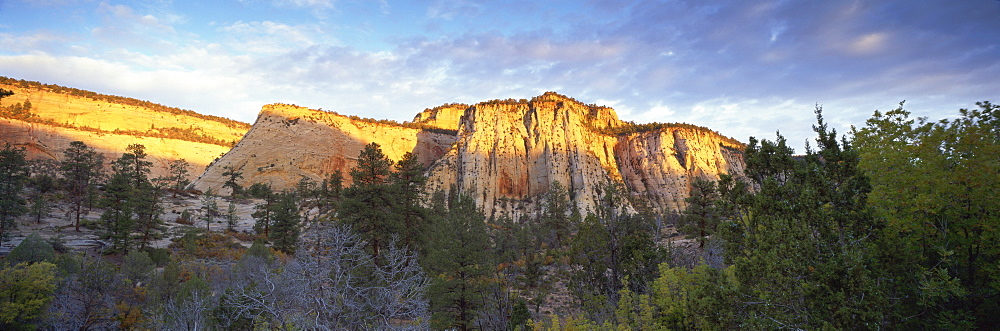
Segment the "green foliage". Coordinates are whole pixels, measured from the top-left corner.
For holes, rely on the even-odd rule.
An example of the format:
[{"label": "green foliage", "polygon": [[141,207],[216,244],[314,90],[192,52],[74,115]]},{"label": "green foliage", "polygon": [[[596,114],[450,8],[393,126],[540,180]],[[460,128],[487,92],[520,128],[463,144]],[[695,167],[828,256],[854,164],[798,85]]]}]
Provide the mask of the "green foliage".
[{"label": "green foliage", "polygon": [[666,257],[666,252],[655,244],[652,235],[652,225],[650,221],[622,209],[626,200],[624,185],[619,183],[606,186],[602,191],[602,197],[597,207],[597,214],[589,213],[571,242],[570,257],[575,267],[570,279],[570,288],[576,298],[590,318],[600,322],[611,320],[622,288],[628,285],[633,293],[643,294],[647,292],[647,284],[656,276],[656,268]]},{"label": "green foliage", "polygon": [[741,327],[754,328],[840,328],[863,325],[874,327],[884,322],[887,298],[878,282],[875,240],[875,232],[881,225],[871,214],[866,202],[866,196],[870,189],[867,178],[857,170],[858,152],[847,139],[839,140],[835,131],[827,128],[820,109],[816,108],[817,125],[813,126],[819,150],[815,151],[807,146],[807,155],[797,162],[780,134],[776,142],[751,140],[746,150],[746,176],[754,192],[736,193],[729,191],[729,184],[722,185],[723,196],[737,198],[728,202],[744,212],[722,223],[719,235],[726,241],[726,259],[732,266],[741,301],[737,305]]},{"label": "green foliage", "polygon": [[223,185],[224,188],[231,188],[230,195],[235,197],[241,195],[243,190],[243,187],[237,183],[238,180],[243,178],[241,171],[237,171],[234,167],[229,166],[224,167],[225,172],[222,173],[222,176],[226,178],[226,180]]},{"label": "green foliage", "polygon": [[428,211],[421,204],[423,186],[427,179],[424,173],[424,168],[415,155],[407,152],[400,161],[395,164],[395,171],[392,172],[390,182],[392,186],[392,192],[396,195],[395,202],[395,212],[402,220],[402,243],[411,249],[419,251],[423,248],[428,226]]},{"label": "green foliage", "polygon": [[16,218],[28,212],[24,199],[20,197],[21,192],[28,177],[28,171],[27,162],[25,158],[26,153],[24,148],[16,148],[7,143],[2,151],[0,149],[0,242],[4,241],[10,236],[10,232],[17,228]]},{"label": "green foliage", "polygon": [[344,190],[344,195],[339,210],[341,219],[351,226],[369,245],[371,253],[377,258],[379,254],[379,250],[390,241],[393,235],[398,235],[401,231],[400,215],[394,213],[396,203],[394,190],[389,177],[392,171],[393,162],[386,157],[377,143],[369,143],[361,152],[358,158],[357,166],[350,171],[353,182],[351,186]]},{"label": "green foliage", "polygon": [[431,247],[424,264],[433,278],[428,291],[432,314],[432,327],[439,329],[450,328],[465,330],[472,328],[476,313],[483,305],[481,301],[480,293],[485,287],[491,274],[489,260],[490,254],[489,239],[486,231],[485,218],[477,208],[471,197],[460,195],[453,202],[445,215],[438,215],[433,228]]},{"label": "green foliage", "polygon": [[979,109],[961,109],[959,118],[930,122],[923,118],[915,120],[901,107],[885,113],[876,112],[864,127],[854,132],[854,138],[861,153],[860,168],[871,177],[872,189],[869,200],[879,217],[886,220],[881,247],[883,265],[894,280],[888,287],[899,307],[895,317],[907,328],[949,329],[972,323],[979,328],[987,328],[1000,324],[1000,315],[995,314],[1000,306],[1000,242],[997,229],[997,216],[1000,212],[996,199],[1000,194],[1000,164],[996,157],[1000,152],[1000,106],[978,101]]},{"label": "green foliage", "polygon": [[102,174],[103,156],[81,141],[73,141],[67,149],[63,151],[63,160],[59,163],[64,187],[67,193],[66,197],[71,206],[74,218],[75,231],[80,232],[80,219],[87,209],[83,208],[90,204],[96,194],[96,184]]},{"label": "green foliage", "polygon": [[716,330],[737,328],[735,312],[736,302],[736,287],[730,269],[722,270],[712,268],[705,264],[700,264],[692,269],[681,267],[670,267],[663,263],[660,267],[660,276],[653,282],[653,302],[658,310],[658,323],[670,329],[711,329]]},{"label": "green foliage", "polygon": [[47,305],[53,298],[53,294],[56,288],[56,266],[48,262],[40,262],[32,264],[22,263],[0,270],[0,327],[6,330],[23,329],[31,330],[37,327],[36,323],[42,316]]},{"label": "green foliage", "polygon": [[557,248],[562,247],[573,231],[575,222],[569,218],[574,213],[570,210],[576,211],[570,204],[566,187],[557,181],[553,181],[550,185],[549,189],[546,195],[540,222],[542,228],[538,235],[540,235],[539,242],[544,242],[548,244],[548,247]]},{"label": "green foliage", "polygon": [[715,233],[716,228],[721,220],[721,216],[715,205],[719,199],[717,187],[715,182],[697,178],[692,183],[691,192],[689,197],[685,199],[687,205],[681,218],[679,224],[679,232],[687,234],[689,238],[697,238],[699,242],[699,248],[704,247],[707,237]]},{"label": "green foliage", "polygon": [[159,199],[159,190],[155,189],[148,177],[152,163],[144,159],[147,155],[144,146],[139,144],[132,144],[127,147],[127,151],[118,159],[112,162],[113,175],[105,186],[104,194],[101,200],[101,206],[105,208],[101,218],[105,225],[106,236],[112,240],[112,250],[127,253],[133,242],[132,232],[140,232],[139,240],[142,248],[149,242],[156,237],[162,223],[159,217],[162,211],[157,203]]},{"label": "green foliage", "polygon": [[121,272],[126,279],[131,281],[134,283],[145,283],[149,278],[150,274],[156,266],[149,254],[143,251],[133,250],[124,256],[121,268]]},{"label": "green foliage", "polygon": [[300,232],[299,227],[301,220],[296,203],[295,195],[288,193],[283,193],[278,196],[276,203],[272,204],[271,217],[271,230],[269,236],[273,248],[284,253],[291,254],[296,251]]},{"label": "green foliage", "polygon": [[0,89],[0,99],[14,95],[14,92],[9,90],[4,89]]},{"label": "green foliage", "polygon": [[218,204],[217,197],[215,193],[211,187],[203,193],[202,198],[202,219],[206,226],[206,231],[210,231],[210,225],[214,218],[218,213],[219,209]]},{"label": "green foliage", "polygon": [[40,237],[37,233],[33,233],[28,236],[6,256],[6,261],[9,266],[23,262],[31,263],[46,262],[55,262],[55,251],[51,245]]}]

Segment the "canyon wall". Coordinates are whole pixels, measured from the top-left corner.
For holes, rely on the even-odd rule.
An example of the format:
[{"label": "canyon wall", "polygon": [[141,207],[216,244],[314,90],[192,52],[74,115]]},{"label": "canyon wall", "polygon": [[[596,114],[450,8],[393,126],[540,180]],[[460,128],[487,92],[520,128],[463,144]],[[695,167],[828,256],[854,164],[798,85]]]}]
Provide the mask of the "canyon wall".
[{"label": "canyon wall", "polygon": [[308,109],[303,107],[281,104],[265,105],[253,126],[233,149],[207,169],[194,183],[194,188],[201,190],[212,188],[217,192],[229,194],[221,188],[226,179],[223,175],[228,167],[242,173],[243,178],[239,183],[245,187],[253,183],[266,183],[279,190],[293,187],[304,177],[319,183],[329,174],[339,170],[345,178],[345,187],[351,183],[349,172],[356,164],[357,157],[364,146],[372,142],[378,143],[387,157],[397,162],[406,152],[413,152],[426,167],[441,157],[455,140],[455,136],[413,128],[352,118],[334,113]]},{"label": "canyon wall", "polygon": [[427,192],[455,190],[473,197],[488,216],[509,216],[517,220],[537,213],[552,182],[558,181],[569,190],[571,202],[584,213],[594,210],[602,188],[612,182],[624,183],[632,196],[645,201],[647,206],[658,212],[674,212],[682,209],[694,178],[717,179],[719,174],[742,172],[744,167],[740,143],[703,128],[686,125],[639,126],[619,120],[613,109],[585,104],[555,93],[548,93],[530,100],[495,100],[470,106],[454,104],[426,110],[418,114],[412,123],[404,124],[368,120],[288,105],[268,105],[263,108],[256,122],[244,138],[228,153],[212,165],[195,183],[195,188],[221,190],[225,169],[232,168],[243,173],[242,186],[260,182],[270,184],[277,189],[291,188],[304,177],[319,182],[331,172],[339,170],[346,176],[364,145],[376,141],[390,159],[398,160],[407,152],[413,152],[428,168]]}]

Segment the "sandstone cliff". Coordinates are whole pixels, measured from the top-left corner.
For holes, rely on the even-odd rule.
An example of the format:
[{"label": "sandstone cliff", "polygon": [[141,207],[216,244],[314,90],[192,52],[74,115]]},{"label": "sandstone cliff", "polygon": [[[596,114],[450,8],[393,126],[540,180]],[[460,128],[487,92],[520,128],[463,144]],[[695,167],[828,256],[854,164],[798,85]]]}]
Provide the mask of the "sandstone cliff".
[{"label": "sandstone cliff", "polygon": [[278,189],[294,187],[303,177],[319,182],[327,175],[338,170],[344,174],[346,186],[350,184],[349,171],[355,166],[357,156],[366,144],[373,142],[380,144],[384,154],[395,161],[401,159],[406,152],[413,152],[426,166],[441,157],[455,140],[453,135],[348,117],[334,113],[308,109],[291,105],[274,104],[264,106],[255,123],[240,142],[228,153],[206,170],[193,184],[196,189],[204,190],[210,188],[225,194],[230,193],[221,191],[222,185],[226,179],[222,175],[227,167],[242,172],[243,180],[239,183],[245,187],[253,183],[267,183]]},{"label": "sandstone cliff", "polygon": [[[5,143],[26,148],[28,159],[61,159],[63,150],[73,141],[82,141],[104,155],[106,162],[119,158],[129,144],[143,144],[153,164],[152,177],[164,175],[169,161],[184,158],[193,166],[189,170],[192,178],[203,171],[207,165],[230,149],[229,143],[236,141],[245,133],[249,125],[239,122],[128,98],[104,95],[76,89],[0,77],[0,88],[13,91],[14,95],[0,100],[0,110],[16,105],[31,104],[30,109],[17,118],[0,118],[0,144]],[[169,137],[186,135],[197,139],[177,139]],[[9,112],[0,111],[0,115],[10,116]],[[216,143],[200,142],[196,140],[216,141]]]},{"label": "sandstone cliff", "polygon": [[723,173],[740,173],[744,167],[739,143],[706,129],[687,125],[639,126],[619,120],[613,109],[585,104],[555,93],[548,93],[530,100],[489,101],[471,106],[452,104],[423,111],[408,125],[367,120],[287,105],[264,106],[256,122],[241,142],[205,172],[195,183],[197,189],[222,188],[224,167],[231,167],[243,173],[243,186],[259,182],[269,183],[277,189],[290,188],[304,177],[317,181],[336,170],[348,174],[364,144],[378,142],[388,157],[397,161],[405,152],[413,152],[428,167],[428,192],[452,188],[472,196],[488,216],[508,215],[517,219],[537,212],[551,183],[556,180],[569,189],[572,202],[583,212],[594,209],[601,187],[612,181],[623,182],[634,197],[647,201],[648,206],[659,212],[671,212],[683,208],[693,177],[714,179]]},{"label": "sandstone cliff", "polygon": [[667,127],[645,132],[626,134],[602,133],[631,124],[621,122],[612,109],[583,104],[555,93],[549,93],[528,101],[502,101],[477,104],[466,111],[459,128],[459,140],[454,148],[429,170],[428,190],[444,190],[454,186],[460,191],[471,195],[489,216],[508,215],[515,219],[536,213],[551,182],[558,181],[569,190],[571,199],[583,213],[594,210],[600,189],[610,181],[623,181],[633,196],[647,201],[658,212],[676,211],[684,206],[692,178],[699,177],[714,179],[721,173],[742,172],[743,163],[738,144],[710,131],[681,127]]},{"label": "sandstone cliff", "polygon": [[126,152],[126,147],[131,144],[143,144],[149,159],[153,164],[150,176],[153,178],[167,174],[169,162],[178,159],[185,159],[191,166],[189,173],[192,179],[201,172],[215,159],[227,152],[230,148],[223,146],[172,139],[137,137],[126,135],[89,132],[20,121],[0,118],[0,143],[9,143],[13,146],[26,148],[28,160],[41,159],[62,160],[62,151],[69,147],[70,142],[82,141],[104,156],[106,165]]}]

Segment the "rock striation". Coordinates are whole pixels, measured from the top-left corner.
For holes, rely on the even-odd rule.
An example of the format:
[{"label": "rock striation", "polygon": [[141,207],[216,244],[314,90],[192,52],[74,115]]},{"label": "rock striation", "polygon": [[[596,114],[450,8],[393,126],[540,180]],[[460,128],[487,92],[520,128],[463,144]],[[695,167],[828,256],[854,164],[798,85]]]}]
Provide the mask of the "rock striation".
[{"label": "rock striation", "polygon": [[317,181],[334,171],[349,172],[363,146],[371,142],[379,143],[389,159],[398,160],[407,152],[413,152],[428,168],[427,192],[455,190],[473,197],[488,216],[509,216],[516,220],[538,213],[551,183],[557,181],[569,189],[571,200],[582,213],[595,209],[602,187],[613,182],[623,182],[632,195],[654,211],[663,213],[681,210],[694,178],[716,179],[722,173],[742,173],[744,166],[741,143],[706,129],[689,125],[644,126],[621,121],[612,108],[584,104],[568,97],[550,92],[529,100],[494,100],[470,106],[453,104],[425,110],[417,115],[412,122],[403,124],[369,120],[295,106],[278,104],[265,106],[251,129],[235,147],[211,166],[194,182],[197,189],[222,188],[224,170],[231,167],[243,173],[243,185],[262,182],[279,189],[293,187],[302,177]]}]

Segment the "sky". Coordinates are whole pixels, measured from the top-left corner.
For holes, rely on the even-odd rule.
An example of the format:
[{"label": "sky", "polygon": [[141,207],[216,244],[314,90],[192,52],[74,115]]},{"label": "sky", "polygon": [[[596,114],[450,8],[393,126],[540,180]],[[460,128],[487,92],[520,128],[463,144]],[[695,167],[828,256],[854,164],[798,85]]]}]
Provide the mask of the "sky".
[{"label": "sky", "polygon": [[776,1],[677,1],[543,0],[527,1],[262,0],[180,1],[0,0],[0,75],[130,97],[252,123],[264,104],[285,103],[378,119],[410,120],[421,110],[452,102],[471,104],[494,99],[529,99],[551,90],[584,102],[613,107],[623,120],[638,122],[682,122],[705,126],[745,142],[750,136],[772,140],[779,131],[799,153],[813,136],[814,108],[821,105],[828,124],[843,134],[853,125],[862,126],[875,110],[894,110],[904,100],[907,111],[935,120],[955,116],[960,108],[975,108],[975,101],[1000,101],[1000,0]]}]

